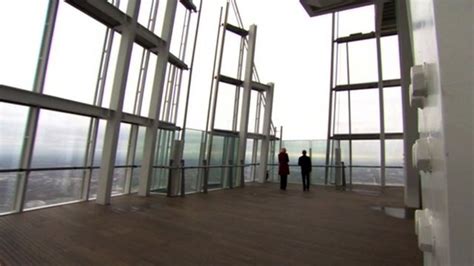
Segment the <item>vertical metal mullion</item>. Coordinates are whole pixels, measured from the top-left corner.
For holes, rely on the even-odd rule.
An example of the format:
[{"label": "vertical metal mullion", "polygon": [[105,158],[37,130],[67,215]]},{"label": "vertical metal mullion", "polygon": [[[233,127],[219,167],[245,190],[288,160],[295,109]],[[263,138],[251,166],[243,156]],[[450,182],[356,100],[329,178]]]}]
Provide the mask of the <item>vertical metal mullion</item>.
[{"label": "vertical metal mullion", "polygon": [[171,117],[171,123],[175,124],[177,123],[177,119],[179,106],[181,91],[181,85],[183,74],[183,70],[178,68],[176,88],[175,93],[173,97],[174,98],[173,103],[173,105]]},{"label": "vertical metal mullion", "polygon": [[268,166],[268,160],[270,141],[271,118],[273,105],[273,98],[274,84],[270,82],[269,87],[266,93],[266,103],[264,111],[264,115],[263,128],[264,139],[262,139],[260,155],[260,165],[257,167],[259,168],[258,175],[259,180],[258,181],[262,183],[266,182],[266,177]]},{"label": "vertical metal mullion", "polygon": [[224,18],[224,22],[222,26],[222,40],[220,44],[220,49],[219,56],[217,60],[217,64],[216,73],[212,73],[217,75],[214,77],[214,93],[213,97],[212,110],[210,114],[210,128],[208,128],[210,135],[207,156],[207,160],[210,165],[211,161],[211,154],[212,150],[213,138],[212,131],[214,130],[215,122],[215,117],[217,106],[218,95],[219,87],[219,78],[221,70],[225,42],[226,28],[228,18],[229,4],[227,1],[226,8]]},{"label": "vertical metal mullion", "polygon": [[[232,129],[233,131],[237,131],[238,117],[239,106],[240,96],[241,87],[236,85],[235,90],[236,90],[234,96],[234,107],[232,125]],[[241,41],[240,46],[238,63],[237,74],[237,79],[241,80],[243,67],[244,49],[244,42],[245,38],[241,36]]]},{"label": "vertical metal mullion", "polygon": [[[126,164],[130,166],[135,164],[136,150],[137,146],[137,142],[139,130],[139,126],[137,125],[131,125],[130,135],[129,140],[127,152]],[[134,168],[132,167],[129,167],[125,168],[125,182],[124,193],[129,194],[131,193],[131,184],[133,177]]]},{"label": "vertical metal mullion", "polygon": [[[349,175],[350,185],[352,186],[352,158],[352,123],[351,96],[351,90],[347,90],[348,96],[348,116],[349,136]],[[349,62],[350,64],[349,51],[349,44],[347,41],[346,45],[347,73],[347,80],[348,84],[351,84],[350,79],[350,67]]]},{"label": "vertical metal mullion", "polygon": [[[206,133],[204,137],[203,146],[203,154],[202,152],[203,160],[201,161],[206,161],[208,165],[210,164],[209,157],[210,157],[209,152],[210,154],[210,147],[212,147],[212,130],[210,127],[211,121],[211,113],[213,101],[213,96],[215,93],[215,76],[216,72],[215,72],[217,64],[218,56],[218,52],[220,39],[220,35],[222,28],[222,12],[223,10],[221,6],[220,13],[218,27],[216,42],[215,48],[214,61],[212,73],[212,79],[210,92],[206,124]],[[203,191],[207,193],[208,179],[207,181],[208,175],[208,170],[204,171],[201,171],[201,176],[203,176]]]},{"label": "vertical metal mullion", "polygon": [[[183,30],[181,40],[182,38],[179,54],[181,60],[185,61],[190,26],[191,12],[190,10],[187,10],[185,15],[184,22]],[[174,111],[172,115],[172,119],[171,120],[173,124],[176,124],[178,115],[180,99],[181,95],[181,90],[183,75],[183,69],[179,69],[178,72],[177,84],[176,85],[177,89],[174,103],[173,108],[174,106]],[[184,149],[184,145],[182,145],[182,149]]]},{"label": "vertical metal mullion", "polygon": [[330,70],[331,68],[330,77],[330,83],[329,98],[328,119],[327,140],[326,147],[326,151],[325,174],[325,185],[327,185],[328,181],[328,172],[329,168],[328,168],[330,156],[331,140],[331,127],[332,119],[333,101],[333,97],[334,75],[334,50],[335,42],[334,44],[335,32],[335,13],[333,13],[332,16],[332,26],[331,49],[331,57]]},{"label": "vertical metal mullion", "polygon": [[170,64],[168,66],[167,79],[165,95],[162,113],[161,116],[161,120],[164,121],[168,122],[169,111],[170,105],[170,100],[172,93],[174,81],[174,76],[175,66],[174,66]]},{"label": "vertical metal mullion", "polygon": [[[190,95],[192,80],[193,75],[194,65],[195,54],[198,36],[200,24],[202,5],[203,0],[201,0],[200,3],[198,12],[198,16],[196,24],[196,28],[194,38],[191,60],[188,79],[186,98],[185,102],[185,106],[183,122],[183,128],[181,134],[181,139],[183,142],[183,147],[184,149],[185,141],[185,136],[187,121],[188,108]],[[200,161],[201,163],[201,159],[200,157]]]},{"label": "vertical metal mullion", "polygon": [[[58,0],[51,0],[48,5],[40,50],[37,63],[33,87],[33,91],[40,94],[43,93],[49,58],[58,10],[59,2]],[[33,152],[36,136],[39,118],[40,109],[36,107],[30,107],[27,120],[24,139],[21,154],[20,168],[26,169],[30,169],[32,160]],[[30,171],[26,171],[26,172],[18,174],[18,183],[17,181],[14,209],[15,212],[22,212],[24,207]]]},{"label": "vertical metal mullion", "polygon": [[[382,67],[381,42],[381,34],[380,29],[376,29],[376,43],[377,55],[378,77],[379,104],[380,134],[380,149],[381,161],[380,159],[381,165],[381,187],[384,188],[385,186],[385,138],[384,105],[384,95]],[[383,3],[378,1],[375,6],[375,10],[376,16],[380,16],[383,8]],[[376,22],[379,18],[376,18]]]},{"label": "vertical metal mullion", "polygon": [[[100,68],[97,79],[96,88],[94,99],[94,105],[101,106],[103,98],[109,64],[110,60],[111,50],[113,42],[114,32],[109,28],[107,28],[104,41],[103,52],[101,58],[100,64]],[[85,166],[88,167],[92,167],[94,162],[96,144],[97,142],[99,122],[101,120],[97,118],[91,118],[90,120],[88,136],[88,144],[86,150],[85,157],[86,155]],[[82,189],[81,195],[83,200],[89,200],[91,178],[93,174],[93,169],[86,169],[85,172]]]}]

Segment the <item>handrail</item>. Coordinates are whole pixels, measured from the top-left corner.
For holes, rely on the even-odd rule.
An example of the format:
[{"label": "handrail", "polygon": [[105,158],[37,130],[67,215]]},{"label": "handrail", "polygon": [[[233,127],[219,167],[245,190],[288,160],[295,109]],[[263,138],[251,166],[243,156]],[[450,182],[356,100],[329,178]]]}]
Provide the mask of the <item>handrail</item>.
[{"label": "handrail", "polygon": [[[311,165],[311,167],[315,167],[315,168],[319,167],[323,168],[324,167],[343,168],[341,167],[349,168],[347,167],[360,168],[381,168],[381,166],[360,165],[327,165],[321,164],[319,165]],[[403,169],[403,166],[385,166],[385,168],[398,169]],[[289,164],[290,167],[299,167],[299,165],[295,164]],[[277,166],[280,164],[275,164],[267,164],[270,166]]]},{"label": "handrail", "polygon": [[[89,170],[100,169],[100,166],[92,166],[88,167],[80,166],[73,166],[69,167],[54,167],[34,168],[26,169],[22,168],[4,169],[0,169],[0,173],[19,172],[33,172],[44,171],[79,170]],[[261,164],[257,163],[250,163],[248,164],[242,164],[232,165],[228,164],[224,165],[207,165],[185,166],[169,166],[165,165],[153,166],[153,168],[158,169],[206,169],[229,168],[257,166]],[[344,167],[361,168],[381,168],[381,166],[361,165],[343,165]],[[310,166],[315,168],[334,167],[332,168],[342,167],[342,165],[332,165],[316,164]],[[142,165],[118,165],[114,167],[119,169],[124,168],[140,168]],[[394,169],[403,169],[403,166],[385,166],[385,168]],[[280,164],[272,163],[274,164],[269,163],[268,166],[277,166]],[[300,165],[294,164],[289,164],[290,167],[297,167]]]}]

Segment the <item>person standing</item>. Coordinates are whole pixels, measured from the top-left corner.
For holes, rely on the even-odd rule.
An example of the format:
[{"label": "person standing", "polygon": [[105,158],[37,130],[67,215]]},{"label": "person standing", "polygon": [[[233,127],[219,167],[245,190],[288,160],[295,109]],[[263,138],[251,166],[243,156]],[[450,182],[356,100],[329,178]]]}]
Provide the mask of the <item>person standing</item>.
[{"label": "person standing", "polygon": [[282,190],[286,190],[287,184],[287,178],[289,174],[289,158],[287,153],[286,152],[286,148],[282,148],[278,156],[279,167],[280,183],[280,189]]},{"label": "person standing", "polygon": [[303,191],[309,191],[310,179],[310,175],[312,168],[311,163],[311,159],[305,154],[307,153],[306,150],[304,150],[302,151],[302,155],[298,160],[298,164],[301,168],[302,179],[303,183]]}]

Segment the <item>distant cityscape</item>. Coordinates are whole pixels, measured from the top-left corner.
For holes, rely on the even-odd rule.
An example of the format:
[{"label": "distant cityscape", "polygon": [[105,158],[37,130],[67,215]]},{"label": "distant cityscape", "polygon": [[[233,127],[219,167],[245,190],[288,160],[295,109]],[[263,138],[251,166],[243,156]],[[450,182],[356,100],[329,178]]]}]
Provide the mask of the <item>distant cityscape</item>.
[{"label": "distant cityscape", "polygon": [[[79,200],[82,198],[85,170],[55,170],[53,171],[35,171],[30,173],[26,196],[25,209]],[[19,172],[0,173],[0,213],[11,211],[14,203]],[[76,154],[62,157],[60,153],[48,156],[40,156],[34,160],[34,167],[56,167],[83,166],[83,156]],[[380,185],[380,168],[352,168],[352,179],[348,166],[345,170],[346,183],[363,184]],[[386,184],[400,186],[404,184],[403,168],[386,168]],[[121,168],[114,171],[113,194],[123,194],[125,187],[125,175],[126,169]],[[198,181],[198,169],[186,171],[186,192],[192,192],[197,191]],[[209,181],[210,186],[217,188],[228,185],[224,179],[222,169],[217,169],[210,172]],[[314,167],[312,172],[311,179],[312,184],[324,184],[325,167]],[[161,171],[153,184],[153,190],[164,192],[167,184],[167,173]],[[199,165],[197,151],[185,152],[184,158],[186,166]],[[12,159],[13,156],[4,156],[0,158],[0,169],[14,169],[18,167]],[[290,170],[289,183],[301,183],[300,168],[292,166]],[[97,181],[99,170],[93,170],[89,197],[94,199],[97,188]],[[269,175],[268,182],[279,182],[277,167],[272,165],[268,170]],[[247,167],[244,173],[246,181],[253,181],[254,167]],[[135,168],[132,183],[132,191],[136,191],[138,182],[139,168]],[[328,181],[331,185],[334,181],[334,171],[330,171]],[[377,165],[378,162],[366,161],[363,165]],[[314,160],[313,164],[322,165],[322,159]],[[118,160],[117,165],[125,164],[124,160]],[[99,165],[98,159],[94,165]],[[293,157],[291,161],[297,161]]]}]

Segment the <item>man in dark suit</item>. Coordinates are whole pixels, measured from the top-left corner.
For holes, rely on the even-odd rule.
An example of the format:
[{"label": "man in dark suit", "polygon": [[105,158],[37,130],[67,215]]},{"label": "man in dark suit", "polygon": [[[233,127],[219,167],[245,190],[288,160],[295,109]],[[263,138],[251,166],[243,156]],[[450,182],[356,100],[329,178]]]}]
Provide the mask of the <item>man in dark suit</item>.
[{"label": "man in dark suit", "polygon": [[303,190],[305,191],[309,191],[310,179],[310,174],[312,169],[310,157],[306,156],[306,150],[304,150],[302,151],[302,155],[303,156],[299,157],[298,164],[301,168],[302,179],[303,183]]}]

